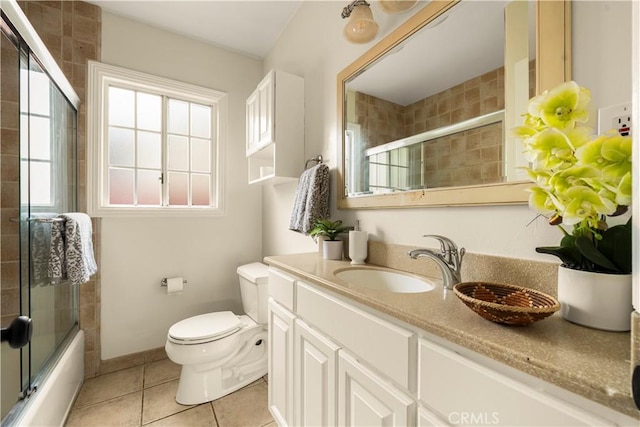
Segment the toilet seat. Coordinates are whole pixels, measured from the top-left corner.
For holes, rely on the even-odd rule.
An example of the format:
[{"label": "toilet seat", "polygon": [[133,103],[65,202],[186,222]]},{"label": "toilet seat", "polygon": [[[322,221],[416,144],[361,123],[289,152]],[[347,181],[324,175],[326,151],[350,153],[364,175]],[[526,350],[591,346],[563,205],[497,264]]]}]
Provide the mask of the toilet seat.
[{"label": "toilet seat", "polygon": [[171,326],[168,332],[168,340],[177,344],[189,345],[205,343],[223,338],[233,334],[242,328],[242,322],[240,318],[230,311],[222,311],[200,315],[185,319]]}]

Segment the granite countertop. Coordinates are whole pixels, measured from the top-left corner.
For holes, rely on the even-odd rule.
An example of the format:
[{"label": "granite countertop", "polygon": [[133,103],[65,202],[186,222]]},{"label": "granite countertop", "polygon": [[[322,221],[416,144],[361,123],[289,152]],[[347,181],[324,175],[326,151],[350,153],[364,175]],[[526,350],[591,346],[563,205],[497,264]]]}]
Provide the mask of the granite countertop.
[{"label": "granite countertop", "polygon": [[401,294],[372,290],[343,281],[334,275],[335,270],[351,266],[348,261],[325,260],[316,253],[265,257],[266,263],[377,310],[404,322],[539,378],[625,414],[640,420],[640,411],[634,406],[630,384],[630,333],[600,331],[575,325],[564,320],[557,314],[541,321],[524,327],[505,326],[485,320],[465,306],[452,291],[445,291],[440,288],[424,293]]}]

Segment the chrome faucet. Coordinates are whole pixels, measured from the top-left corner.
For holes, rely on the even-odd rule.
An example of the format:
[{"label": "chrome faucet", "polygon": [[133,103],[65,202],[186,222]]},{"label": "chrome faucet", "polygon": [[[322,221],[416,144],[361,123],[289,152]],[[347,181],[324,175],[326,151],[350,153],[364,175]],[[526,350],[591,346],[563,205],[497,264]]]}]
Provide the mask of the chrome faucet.
[{"label": "chrome faucet", "polygon": [[465,253],[464,247],[459,249],[453,241],[443,236],[435,235],[425,235],[422,237],[427,237],[434,238],[440,242],[440,253],[432,249],[415,249],[408,252],[409,257],[416,259],[420,257],[427,257],[433,259],[441,270],[443,278],[443,288],[451,290],[454,285],[461,282],[461,267],[462,259]]}]

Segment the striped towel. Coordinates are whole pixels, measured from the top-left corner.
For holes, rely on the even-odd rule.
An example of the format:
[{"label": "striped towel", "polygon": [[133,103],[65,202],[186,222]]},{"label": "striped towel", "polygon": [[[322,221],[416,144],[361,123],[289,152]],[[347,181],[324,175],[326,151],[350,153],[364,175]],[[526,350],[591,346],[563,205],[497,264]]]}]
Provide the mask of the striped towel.
[{"label": "striped towel", "polygon": [[321,163],[303,172],[298,183],[293,209],[291,216],[290,225],[291,230],[307,234],[312,230],[314,222],[318,219],[329,218],[329,169],[327,165]]}]

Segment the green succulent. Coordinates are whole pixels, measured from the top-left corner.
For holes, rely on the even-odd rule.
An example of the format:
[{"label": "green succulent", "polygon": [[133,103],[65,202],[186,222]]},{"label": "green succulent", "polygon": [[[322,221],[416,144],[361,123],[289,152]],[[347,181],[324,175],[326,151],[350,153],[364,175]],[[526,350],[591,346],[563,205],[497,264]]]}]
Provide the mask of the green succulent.
[{"label": "green succulent", "polygon": [[341,234],[345,233],[353,227],[343,226],[341,220],[333,221],[329,219],[319,219],[314,222],[314,226],[309,235],[315,239],[319,236],[325,237],[329,240],[332,241],[336,240],[337,236]]}]

